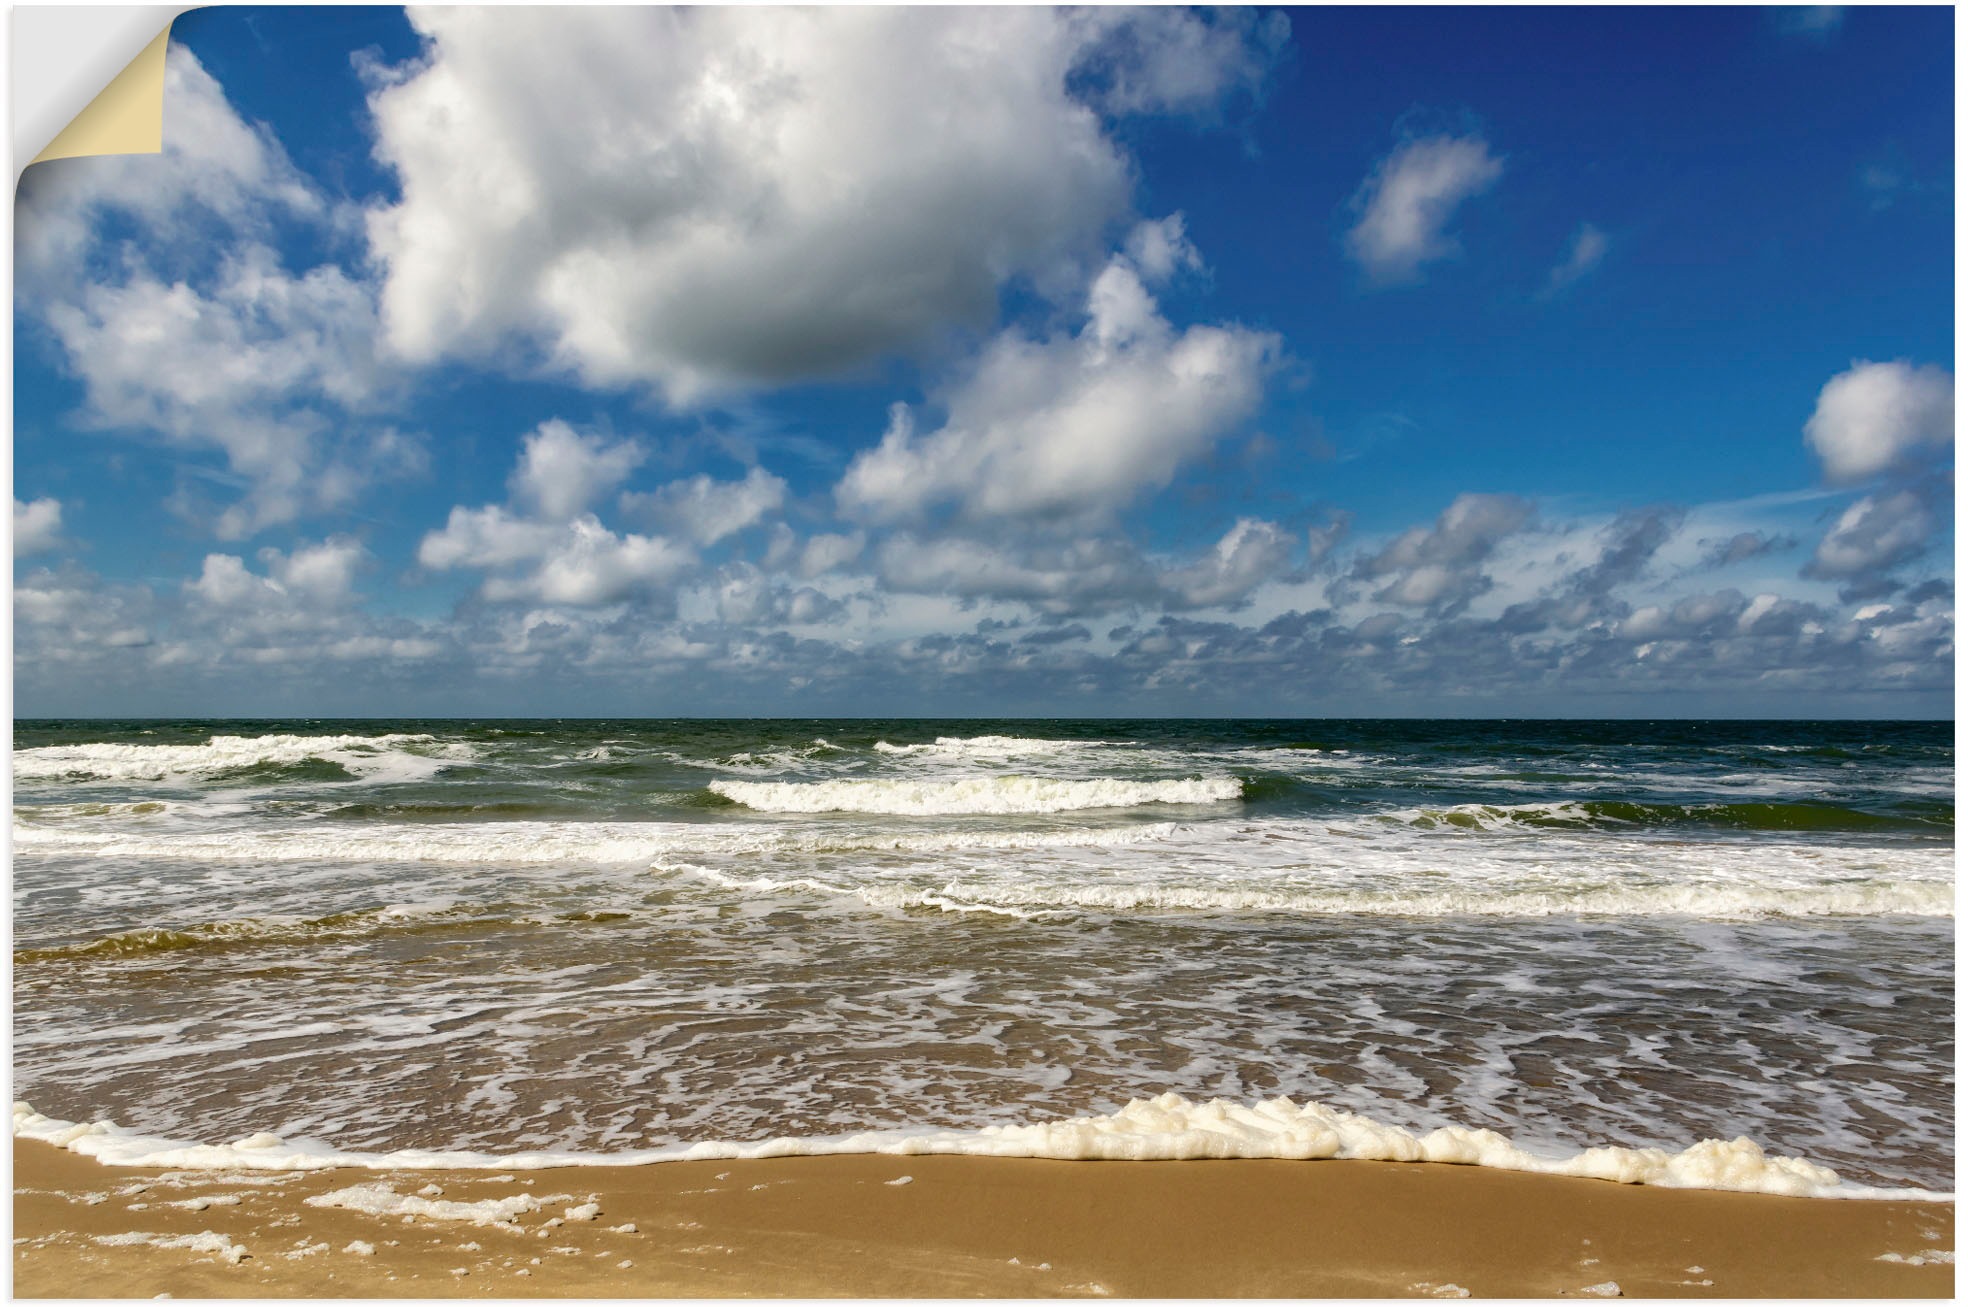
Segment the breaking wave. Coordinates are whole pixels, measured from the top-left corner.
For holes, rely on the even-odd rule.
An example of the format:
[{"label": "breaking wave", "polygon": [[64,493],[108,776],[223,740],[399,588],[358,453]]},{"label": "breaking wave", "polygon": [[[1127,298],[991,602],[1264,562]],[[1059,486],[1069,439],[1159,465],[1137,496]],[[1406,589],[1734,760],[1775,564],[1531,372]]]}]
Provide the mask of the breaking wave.
[{"label": "breaking wave", "polygon": [[876,752],[891,755],[954,759],[989,760],[1020,757],[1049,756],[1104,747],[1100,742],[986,735],[974,737],[939,737],[932,742],[898,745],[880,739],[872,746]]},{"label": "breaking wave", "polygon": [[1410,808],[1378,814],[1376,819],[1420,829],[1455,829],[1476,831],[1612,829],[1642,827],[1681,827],[1770,832],[1939,832],[1953,829],[1953,804],[1900,804],[1896,812],[1883,813],[1835,804],[1792,802],[1741,802],[1660,803],[1604,800],[1584,800],[1520,805],[1463,804],[1438,809]]},{"label": "breaking wave", "polygon": [[472,757],[469,747],[460,743],[439,744],[435,736],[420,734],[305,736],[286,734],[251,737],[219,735],[197,745],[97,743],[45,746],[15,751],[12,769],[17,780],[154,781],[199,778],[311,763],[331,764],[352,775],[376,779],[416,779],[436,774],[447,763]]},{"label": "breaking wave", "polygon": [[717,828],[698,823],[513,822],[302,827],[209,833],[81,830],[17,824],[12,833],[17,852],[81,854],[130,858],[237,862],[414,862],[483,864],[648,863],[668,853],[752,854],[927,853],[998,849],[1114,847],[1167,839],[1180,828],[1172,822],[1103,829],[1034,831],[958,830],[905,833],[787,832]]},{"label": "breaking wave", "polygon": [[708,788],[715,794],[758,811],[785,813],[847,812],[890,815],[1018,815],[1135,807],[1156,804],[1219,804],[1241,799],[1243,783],[1229,776],[1169,780],[1131,780],[1107,778],[1072,780],[1018,776],[990,776],[937,781],[851,780],[797,783],[715,781]]}]

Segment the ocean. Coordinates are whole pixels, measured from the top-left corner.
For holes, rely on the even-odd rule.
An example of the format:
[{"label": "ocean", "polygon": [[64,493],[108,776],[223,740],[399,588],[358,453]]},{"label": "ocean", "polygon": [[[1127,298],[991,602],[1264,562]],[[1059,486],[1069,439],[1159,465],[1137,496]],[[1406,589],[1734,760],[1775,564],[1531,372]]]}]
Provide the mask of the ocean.
[{"label": "ocean", "polygon": [[20,721],[13,754],[14,1085],[17,1131],[176,1165],[534,1164],[876,1148],[1062,1156],[1415,1156],[1784,1193],[1953,1188],[1953,755],[1951,722],[449,720]]}]

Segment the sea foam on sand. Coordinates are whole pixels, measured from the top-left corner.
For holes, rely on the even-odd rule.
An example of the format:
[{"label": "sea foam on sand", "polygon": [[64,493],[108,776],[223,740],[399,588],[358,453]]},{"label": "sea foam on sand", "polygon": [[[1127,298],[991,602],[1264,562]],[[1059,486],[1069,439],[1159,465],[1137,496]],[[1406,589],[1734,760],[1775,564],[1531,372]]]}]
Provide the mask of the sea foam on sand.
[{"label": "sea foam on sand", "polygon": [[1279,1098],[1247,1106],[1220,1099],[1197,1104],[1172,1093],[1134,1101],[1111,1115],[966,1130],[901,1130],[747,1143],[714,1141],[604,1154],[537,1151],[503,1154],[434,1150],[350,1153],[314,1141],[287,1141],[265,1132],[225,1145],[189,1144],[135,1133],[107,1122],[80,1124],[43,1117],[25,1103],[14,1104],[14,1133],[116,1165],[205,1169],[310,1170],[341,1166],[374,1169],[512,1169],[586,1165],[636,1165],[681,1160],[747,1159],[839,1154],[937,1154],[1078,1160],[1333,1159],[1450,1163],[1644,1185],[1817,1197],[1950,1201],[1953,1196],[1916,1189],[1877,1189],[1844,1184],[1831,1169],[1803,1159],[1773,1156],[1747,1138],[1703,1141],[1677,1153],[1655,1148],[1597,1147],[1565,1157],[1533,1155],[1494,1131],[1447,1126],[1420,1134],[1325,1105]]}]

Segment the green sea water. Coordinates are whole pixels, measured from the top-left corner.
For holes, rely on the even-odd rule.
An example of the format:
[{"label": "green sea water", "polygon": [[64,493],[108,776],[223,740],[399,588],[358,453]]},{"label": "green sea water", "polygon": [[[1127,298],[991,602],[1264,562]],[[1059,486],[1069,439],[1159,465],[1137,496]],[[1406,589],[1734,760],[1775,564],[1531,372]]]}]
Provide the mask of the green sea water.
[{"label": "green sea water", "polygon": [[268,1130],[343,1147],[624,1150],[680,1142],[1018,1122],[1111,1110],[1139,1095],[1310,1098],[1407,1126],[1484,1125],[1552,1150],[1746,1136],[1868,1183],[1953,1187],[1953,753],[1951,723],[1310,721],[434,721],[29,721],[16,723],[14,758],[15,1093],[45,1112],[208,1141]]}]

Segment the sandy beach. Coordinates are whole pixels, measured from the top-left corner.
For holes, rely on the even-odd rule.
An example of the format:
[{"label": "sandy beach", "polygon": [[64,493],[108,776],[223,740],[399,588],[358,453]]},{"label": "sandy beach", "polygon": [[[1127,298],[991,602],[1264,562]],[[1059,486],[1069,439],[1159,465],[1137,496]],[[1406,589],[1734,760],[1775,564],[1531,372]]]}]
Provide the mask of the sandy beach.
[{"label": "sandy beach", "polygon": [[[1084,1163],[980,1158],[853,1156],[514,1172],[180,1172],[111,1167],[35,1142],[15,1143],[15,1295],[23,1297],[193,1297],[1194,1296],[1947,1297],[1954,1291],[1952,1203],[1824,1200],[1662,1189],[1453,1166],[1347,1162]],[[309,1203],[331,1194],[356,1207]]]}]

